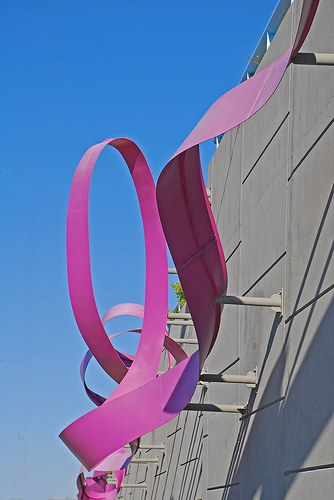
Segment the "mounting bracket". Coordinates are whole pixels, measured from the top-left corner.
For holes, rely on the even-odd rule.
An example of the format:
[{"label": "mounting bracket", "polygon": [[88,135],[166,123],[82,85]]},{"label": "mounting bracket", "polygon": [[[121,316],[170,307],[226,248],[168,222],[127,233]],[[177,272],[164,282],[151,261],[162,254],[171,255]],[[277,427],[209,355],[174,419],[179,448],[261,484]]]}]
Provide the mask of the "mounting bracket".
[{"label": "mounting bracket", "polygon": [[235,375],[223,374],[217,373],[219,374],[202,373],[200,376],[199,381],[209,383],[213,382],[234,383],[246,384],[249,388],[253,389],[256,388],[257,382],[257,366],[254,370],[250,371],[245,375]]},{"label": "mounting bracket", "polygon": [[[165,452],[166,448],[166,445],[164,444],[140,444],[138,448],[140,450],[160,450],[164,452]],[[130,445],[125,445],[124,448],[126,449],[130,449]]]},{"label": "mounting bracket", "polygon": [[334,66],[334,53],[297,53],[292,60],[293,64],[306,65],[319,65]]},{"label": "mounting bracket", "polygon": [[159,461],[158,457],[153,457],[155,458],[133,458],[130,463],[133,464],[146,464],[155,463],[159,463]]},{"label": "mounting bracket", "polygon": [[181,313],[169,312],[167,318],[167,324],[169,325],[184,326],[194,326],[192,321],[191,318],[191,314],[189,313]]},{"label": "mounting bracket", "polygon": [[184,409],[184,410],[189,411],[212,412],[217,412],[236,413],[240,413],[242,414],[246,412],[246,405],[219,404],[201,403],[188,403]]},{"label": "mounting bracket", "polygon": [[142,482],[144,483],[126,484],[121,485],[121,488],[139,488],[146,489],[148,485],[147,482]]},{"label": "mounting bracket", "polygon": [[221,303],[225,304],[238,305],[257,306],[264,307],[269,307],[276,313],[280,313],[281,317],[283,314],[283,288],[278,293],[274,294],[269,298],[261,297],[238,296],[228,295],[223,295],[215,299],[215,303]]}]

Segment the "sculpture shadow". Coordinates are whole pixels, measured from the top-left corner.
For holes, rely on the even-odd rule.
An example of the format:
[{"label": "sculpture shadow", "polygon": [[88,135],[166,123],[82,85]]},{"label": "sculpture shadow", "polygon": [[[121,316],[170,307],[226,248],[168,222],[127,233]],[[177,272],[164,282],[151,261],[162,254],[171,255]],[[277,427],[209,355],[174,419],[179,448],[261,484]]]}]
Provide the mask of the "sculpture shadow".
[{"label": "sculpture shadow", "polygon": [[[226,480],[226,485],[240,482],[238,477],[243,476],[247,484],[244,491],[242,484],[237,488],[228,488],[223,492],[221,500],[233,500],[242,495],[243,500],[258,498],[265,500],[280,500],[285,497],[303,470],[315,470],[328,467],[325,452],[323,464],[319,464],[319,451],[316,464],[312,460],[312,449],[334,414],[334,399],[327,396],[333,392],[334,380],[333,366],[334,344],[332,335],[334,318],[334,299],[328,300],[333,285],[324,290],[323,285],[333,256],[334,244],[330,248],[311,301],[303,304],[303,292],[309,284],[309,275],[318,247],[320,239],[333,197],[334,188],[332,188],[324,210],[303,276],[292,312],[286,321],[287,327],[282,351],[278,357],[257,406],[258,410],[253,413],[249,407],[248,415],[242,422],[238,438]],[[284,370],[288,362],[289,370]],[[327,445],[322,442],[322,450]],[[274,395],[281,396],[275,399]]]}]

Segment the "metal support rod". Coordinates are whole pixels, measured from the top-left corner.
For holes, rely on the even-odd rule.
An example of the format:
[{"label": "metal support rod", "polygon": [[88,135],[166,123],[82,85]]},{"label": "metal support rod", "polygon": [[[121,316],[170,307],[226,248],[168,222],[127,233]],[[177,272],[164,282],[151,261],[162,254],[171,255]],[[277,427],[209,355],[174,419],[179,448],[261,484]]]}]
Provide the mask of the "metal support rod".
[{"label": "metal support rod", "polygon": [[[166,448],[165,444],[140,444],[139,449],[140,450],[162,450],[164,453]],[[127,449],[131,449],[129,445],[125,445],[124,448]],[[166,372],[158,372],[158,376],[164,373]]]},{"label": "metal support rod", "polygon": [[282,289],[279,293],[273,294],[270,298],[260,297],[237,296],[229,295],[223,295],[216,298],[215,302],[218,303],[237,305],[257,306],[266,307],[270,307],[274,312],[278,312],[282,314]]},{"label": "metal support rod", "polygon": [[169,312],[168,315],[168,319],[187,319],[191,320],[191,314],[189,313],[181,313]]},{"label": "metal support rod", "polygon": [[257,383],[257,379],[256,370],[248,372],[246,375],[239,375],[219,374],[221,373],[216,374],[202,373],[200,376],[199,380],[203,382],[216,382],[233,383],[237,383],[246,384],[251,387],[255,388]]},{"label": "metal support rod", "polygon": [[140,444],[139,449],[146,450],[165,450],[165,444]]},{"label": "metal support rod", "polygon": [[242,405],[220,404],[198,403],[188,403],[184,410],[189,411],[213,412],[239,413],[244,413],[246,410],[246,405]]},{"label": "metal support rod", "polygon": [[168,274],[178,274],[176,268],[168,268]]},{"label": "metal support rod", "polygon": [[298,53],[292,60],[294,64],[307,65],[319,65],[334,66],[334,53]]},{"label": "metal support rod", "polygon": [[141,464],[154,463],[158,463],[159,461],[158,457],[153,457],[155,458],[133,458],[130,463],[133,464]]},{"label": "metal support rod", "polygon": [[147,487],[147,482],[142,482],[144,483],[136,484],[125,484],[121,485],[121,488],[141,488],[146,489]]},{"label": "metal support rod", "polygon": [[181,326],[194,326],[193,322],[189,320],[184,320],[180,319],[180,320],[175,319],[173,320],[168,320],[167,323],[168,325]]}]

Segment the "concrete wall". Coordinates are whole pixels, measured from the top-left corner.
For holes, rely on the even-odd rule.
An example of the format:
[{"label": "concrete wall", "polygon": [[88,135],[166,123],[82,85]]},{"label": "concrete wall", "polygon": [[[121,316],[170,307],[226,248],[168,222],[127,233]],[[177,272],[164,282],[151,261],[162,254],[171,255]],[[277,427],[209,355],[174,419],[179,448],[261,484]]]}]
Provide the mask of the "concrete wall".
[{"label": "concrete wall", "polygon": [[[334,155],[334,67],[291,66],[272,99],[255,117],[225,135],[210,165],[209,182],[212,188],[212,208],[217,222],[228,263],[229,294],[269,297],[284,288],[284,313],[282,318],[268,309],[226,306],[222,316],[221,331],[214,349],[207,361],[208,372],[216,373],[229,367],[228,374],[243,374],[257,367],[259,379],[257,390],[234,384],[210,384],[208,389],[199,386],[193,400],[215,403],[249,403],[246,416],[210,413],[200,414],[185,412],[168,425],[143,438],[142,442],[166,443],[166,452],[142,451],[142,456],[160,456],[159,465],[131,465],[126,482],[148,482],[148,490],[123,490],[122,498],[158,500],[221,500],[282,499],[325,500],[334,498],[334,369],[334,308],[333,303],[334,269],[332,261],[334,225],[333,201]],[[334,0],[321,0],[317,15],[302,51],[334,52]],[[264,67],[290,45],[296,27],[301,1],[295,0],[260,66]],[[195,336],[192,330],[185,335]]]}]

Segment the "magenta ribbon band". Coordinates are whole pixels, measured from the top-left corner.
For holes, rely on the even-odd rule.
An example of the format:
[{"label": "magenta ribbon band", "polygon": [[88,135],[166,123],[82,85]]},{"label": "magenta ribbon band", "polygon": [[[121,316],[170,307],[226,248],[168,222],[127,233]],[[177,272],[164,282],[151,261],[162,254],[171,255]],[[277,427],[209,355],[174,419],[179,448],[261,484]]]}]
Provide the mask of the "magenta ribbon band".
[{"label": "magenta ribbon band", "polygon": [[[84,468],[82,468],[77,479],[78,492],[77,499],[82,500],[96,499],[111,500],[115,498],[120,490],[123,483],[126,472],[126,467],[117,469],[113,469],[114,466],[118,467],[117,465],[117,458],[119,458],[119,464],[121,464],[121,455],[131,455],[123,448],[111,455],[111,460],[108,459],[102,464],[106,467],[101,467],[101,470],[95,470],[91,476],[85,478]],[[107,479],[108,472],[112,470],[116,479],[116,484],[108,484]]]},{"label": "magenta ribbon band", "polygon": [[[120,456],[123,445],[131,443],[133,454],[138,446],[138,438],[169,421],[181,412],[193,395],[204,362],[213,346],[219,329],[222,306],[214,300],[227,291],[227,275],[225,258],[204,185],[199,154],[199,144],[213,137],[218,136],[242,123],[255,114],[273,95],[293,57],[299,50],[307,35],[318,7],[319,0],[304,0],[294,44],[271,64],[218,99],[209,109],[162,171],[156,189],[145,158],[136,144],[127,138],[108,139],[90,148],[82,158],[75,173],[70,194],[67,221],[67,255],[69,288],[73,311],[80,331],[90,350],[84,359],[81,368],[81,375],[88,395],[98,406],[71,424],[59,435],[87,470],[106,470],[104,463],[121,474],[129,459]],[[107,145],[116,148],[123,157],[129,169],[136,189],[143,222],[146,253],[146,274],[145,307],[135,304],[124,304],[112,307],[101,320],[95,303],[90,266],[88,219],[88,202],[91,176],[100,153]],[[165,237],[168,243],[187,301],[198,339],[198,350],[190,357],[166,335],[168,274]],[[119,314],[140,316],[143,321],[137,353],[133,356],[117,352],[103,327],[105,322]],[[91,356],[94,356],[105,372],[119,384],[107,400],[87,387],[84,374]],[[93,498],[114,498],[120,486],[106,485],[104,475],[94,475],[86,480],[82,474],[78,479],[80,499]],[[163,374],[156,376],[164,344],[177,363]]]},{"label": "magenta ribbon band", "polygon": [[125,469],[121,471],[121,476],[116,475],[117,479],[117,485],[109,484],[107,482],[106,475],[100,476],[94,475],[90,477],[85,478],[83,472],[80,473],[77,480],[78,494],[77,496],[78,500],[114,500],[120,490],[121,485],[123,481],[125,473]]},{"label": "magenta ribbon band", "polygon": [[[102,319],[102,323],[105,324],[112,319],[119,316],[134,316],[140,318],[144,318],[144,306],[134,303],[123,303],[112,307],[105,314]],[[98,406],[104,403],[106,399],[89,388],[86,382],[86,371],[89,363],[93,356],[92,352],[88,350],[81,363],[80,370],[81,379],[88,397]],[[171,356],[177,363],[187,358],[187,355],[183,349],[171,338],[165,333],[164,342],[164,347]],[[127,367],[128,369],[134,360],[134,355],[117,352],[118,354]],[[138,329],[132,329],[127,332],[120,332],[108,336],[110,340],[129,332],[141,334],[142,328]],[[168,367],[172,367],[171,361]]]},{"label": "magenta ribbon band", "polygon": [[[84,470],[81,470],[77,480],[78,490],[78,500],[88,500],[88,498],[103,498],[106,500],[114,498],[117,493],[120,489],[124,479],[126,468],[132,457],[132,453],[122,448],[108,456],[94,471],[93,476],[85,477]],[[144,306],[132,303],[126,303],[114,306],[108,310],[102,319],[102,323],[105,324],[115,317],[124,315],[129,316],[144,317]],[[86,382],[85,376],[88,365],[93,356],[92,352],[88,350],[83,359],[80,368],[80,374],[86,393],[91,400],[98,406],[104,403],[106,399],[89,388]],[[178,362],[188,357],[182,348],[166,334],[164,340],[164,346],[171,358]],[[126,366],[130,367],[134,359],[133,355],[117,352]],[[117,480],[117,485],[112,487],[107,484],[107,473],[112,470]],[[128,332],[120,332],[109,336],[110,341],[111,340]],[[129,332],[135,332],[141,335],[141,329],[133,329]],[[102,496],[103,492],[107,496]],[[172,364],[168,365],[171,369]]]}]

